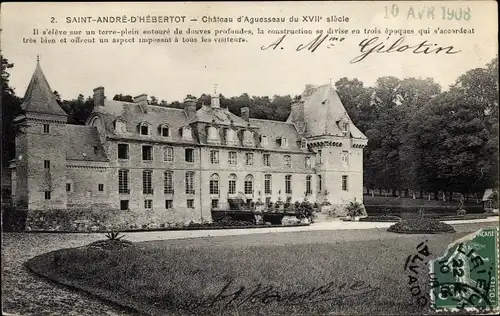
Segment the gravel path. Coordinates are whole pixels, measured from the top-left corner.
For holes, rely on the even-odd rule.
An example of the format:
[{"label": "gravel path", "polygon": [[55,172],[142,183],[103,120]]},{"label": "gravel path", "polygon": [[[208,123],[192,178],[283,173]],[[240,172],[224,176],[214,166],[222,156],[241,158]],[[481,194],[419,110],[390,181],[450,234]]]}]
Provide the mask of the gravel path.
[{"label": "gravel path", "polygon": [[[2,303],[4,315],[26,316],[31,315],[72,315],[95,316],[136,315],[118,307],[110,305],[88,295],[74,291],[47,281],[28,272],[23,265],[27,260],[37,255],[63,248],[79,247],[103,238],[103,234],[48,234],[26,233],[4,233],[2,237]],[[321,231],[313,231],[326,224],[318,223],[310,226],[309,232],[304,231],[300,232],[287,229],[282,229],[280,234],[275,234],[273,230],[263,231],[244,229],[230,231],[150,232],[126,233],[126,238],[136,242],[149,240],[154,241],[192,237],[206,237],[210,236],[218,238],[204,238],[198,242],[215,243],[226,235],[240,235],[253,234],[250,236],[242,236],[231,238],[231,243],[237,244],[260,243],[268,241],[288,243],[293,242],[306,242],[309,238],[312,243],[322,239],[355,240],[363,240],[375,238],[394,238],[396,235],[387,233],[384,229],[361,230],[353,231],[346,230],[334,232],[332,228]],[[462,225],[454,225],[457,233],[474,231],[482,227],[496,226],[496,222],[491,221]],[[189,240],[176,242],[190,244]],[[397,237],[404,238],[404,234]]]}]

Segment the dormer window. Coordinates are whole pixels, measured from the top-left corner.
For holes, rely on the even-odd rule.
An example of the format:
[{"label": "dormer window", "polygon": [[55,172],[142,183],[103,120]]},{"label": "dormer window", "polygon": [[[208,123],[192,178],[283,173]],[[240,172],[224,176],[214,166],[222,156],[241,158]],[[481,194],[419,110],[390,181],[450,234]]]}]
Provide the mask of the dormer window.
[{"label": "dormer window", "polygon": [[281,137],[280,141],[282,149],[283,148],[287,148],[288,146],[288,139],[285,137]]},{"label": "dormer window", "polygon": [[167,124],[163,124],[159,126],[159,132],[160,136],[165,137],[169,137],[171,136],[170,132],[170,128]]},{"label": "dormer window", "polygon": [[185,140],[193,140],[192,134],[191,132],[191,128],[188,126],[182,128],[182,139]]},{"label": "dormer window", "polygon": [[349,123],[347,122],[343,122],[341,123],[343,136],[348,136]]},{"label": "dormer window", "polygon": [[140,135],[150,135],[150,131],[149,124],[145,122],[143,122],[138,125],[138,131]]},{"label": "dormer window", "polygon": [[267,146],[268,144],[268,137],[266,135],[262,135],[261,138],[261,145],[263,146]]},{"label": "dormer window", "polygon": [[307,149],[307,140],[304,138],[302,138],[300,144],[300,148],[303,149]]},{"label": "dormer window", "polygon": [[249,130],[245,130],[243,134],[243,145],[246,146],[254,146],[254,141],[253,132]]},{"label": "dormer window", "polygon": [[214,126],[210,126],[209,128],[208,126],[208,136],[207,141],[210,143],[219,143],[219,135],[218,128]]},{"label": "dormer window", "polygon": [[118,119],[115,122],[115,132],[118,133],[125,133],[127,132],[126,123],[124,120]]},{"label": "dormer window", "polygon": [[231,128],[227,128],[226,131],[226,144],[231,145],[237,144],[236,130],[235,132],[235,130]]}]

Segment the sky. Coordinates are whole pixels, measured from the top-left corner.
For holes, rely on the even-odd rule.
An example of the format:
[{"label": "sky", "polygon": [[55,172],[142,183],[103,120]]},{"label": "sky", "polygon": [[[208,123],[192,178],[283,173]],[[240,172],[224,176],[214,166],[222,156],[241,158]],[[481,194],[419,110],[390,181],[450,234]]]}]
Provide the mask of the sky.
[{"label": "sky", "polygon": [[[446,89],[462,74],[471,69],[484,66],[497,55],[497,5],[494,1],[452,2],[287,2],[273,3],[255,2],[233,3],[69,3],[3,3],[1,9],[1,40],[2,54],[16,65],[9,70],[11,83],[18,95],[23,96],[32,74],[39,54],[42,68],[53,90],[57,90],[64,100],[75,98],[80,93],[89,97],[95,87],[104,86],[107,98],[119,93],[137,95],[145,93],[170,102],[183,99],[187,94],[199,95],[213,91],[216,83],[218,93],[228,96],[236,96],[246,92],[251,95],[296,95],[302,93],[306,84],[320,85],[346,77],[359,79],[369,87],[381,76],[432,78]],[[173,43],[77,44],[40,44],[41,35],[33,36],[33,29],[63,31],[161,30],[177,28],[212,30],[243,29],[252,30],[255,35],[247,37],[247,43]],[[444,47],[452,45],[459,52],[455,54],[413,54],[411,49],[401,52],[369,54],[363,61],[350,63],[360,52],[360,43],[376,36],[389,47],[401,35],[386,36],[385,30],[414,30],[414,35],[404,35],[404,45],[415,46],[424,41]],[[276,49],[260,49],[278,41],[281,35],[267,34],[269,30],[297,29],[322,30],[326,33],[330,29],[347,29],[348,34],[331,35],[344,39],[332,46],[325,42],[313,52],[306,49],[297,52],[297,46],[311,42],[317,35],[287,35]],[[131,17],[164,16],[186,16],[186,23],[95,23],[97,17],[125,15],[129,22]],[[299,18],[297,23],[238,23],[237,18],[245,16],[249,18],[270,17]],[[474,34],[433,35],[432,30],[438,29],[460,29],[474,30]],[[234,18],[233,23],[202,23],[203,17]],[[74,18],[91,16],[94,22],[86,23],[67,23],[66,18]],[[305,22],[303,16],[321,16],[321,22]],[[327,17],[343,17],[343,22],[326,22]],[[365,34],[364,29],[379,29],[383,34]],[[38,43],[23,43],[25,38],[34,38]],[[420,29],[431,31],[429,35],[418,35]],[[257,35],[257,28],[264,30],[265,34]],[[352,29],[359,29],[361,34],[352,34]]]}]

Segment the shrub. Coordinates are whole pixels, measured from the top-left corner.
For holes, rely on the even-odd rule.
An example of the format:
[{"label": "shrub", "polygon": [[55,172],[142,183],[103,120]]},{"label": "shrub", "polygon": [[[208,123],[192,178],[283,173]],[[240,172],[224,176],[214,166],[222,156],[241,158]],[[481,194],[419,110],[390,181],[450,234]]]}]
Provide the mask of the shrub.
[{"label": "shrub", "polygon": [[409,219],[404,219],[393,225],[389,227],[387,231],[392,232],[398,233],[421,234],[447,233],[455,232],[454,228],[450,225],[439,221],[435,219],[424,217],[419,217],[415,218]]},{"label": "shrub", "polygon": [[308,218],[312,218],[314,213],[313,205],[308,201],[302,201],[304,202],[300,203],[296,211],[297,213],[297,218],[302,219]]},{"label": "shrub", "polygon": [[15,207],[3,207],[2,210],[2,230],[6,232],[19,231],[24,231],[26,226],[27,210],[14,208]]},{"label": "shrub", "polygon": [[361,203],[357,202],[353,202],[351,201],[345,208],[347,212],[347,216],[354,218],[354,217],[363,215],[363,206]]},{"label": "shrub", "polygon": [[385,215],[381,215],[383,216],[369,216],[364,218],[360,218],[360,221],[371,222],[397,222],[401,220],[401,218],[397,216]]}]

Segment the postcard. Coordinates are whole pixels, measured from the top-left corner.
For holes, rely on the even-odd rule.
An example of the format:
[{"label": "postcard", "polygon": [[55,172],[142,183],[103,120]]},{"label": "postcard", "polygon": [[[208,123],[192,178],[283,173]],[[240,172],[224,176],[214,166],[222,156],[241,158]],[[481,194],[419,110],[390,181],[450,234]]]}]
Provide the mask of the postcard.
[{"label": "postcard", "polygon": [[1,3],[2,107],[2,310],[4,315],[390,315],[497,314],[499,310],[499,252],[498,7],[495,1],[301,1],[293,2],[75,2]]}]

